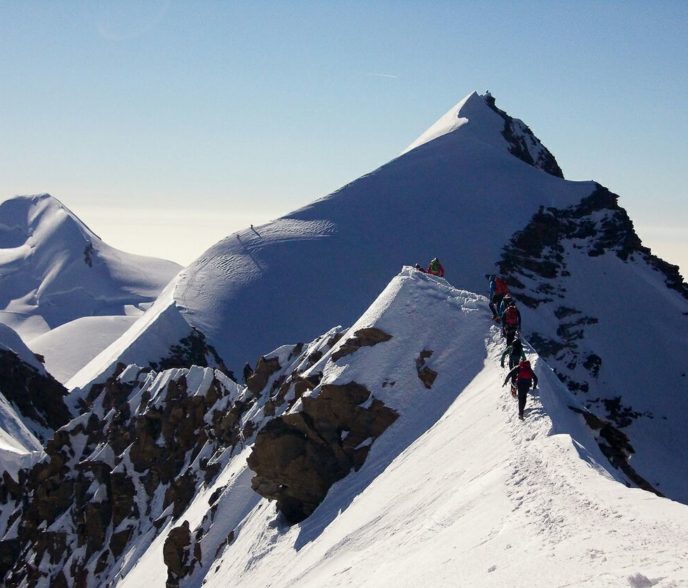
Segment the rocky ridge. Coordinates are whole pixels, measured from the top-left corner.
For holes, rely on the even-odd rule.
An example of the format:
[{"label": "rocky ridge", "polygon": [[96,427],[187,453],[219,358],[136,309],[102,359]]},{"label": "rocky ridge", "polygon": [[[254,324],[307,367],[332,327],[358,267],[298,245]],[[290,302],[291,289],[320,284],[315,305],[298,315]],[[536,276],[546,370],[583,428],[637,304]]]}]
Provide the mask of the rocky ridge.
[{"label": "rocky ridge", "polygon": [[[121,366],[106,382],[92,385],[81,401],[84,413],[57,431],[47,445],[45,459],[29,470],[20,470],[17,481],[5,473],[0,484],[1,510],[12,513],[0,531],[0,574],[6,583],[59,586],[87,586],[112,582],[125,571],[121,557],[133,543],[149,542],[159,533],[165,534],[164,559],[168,569],[168,585],[178,585],[182,578],[196,572],[208,556],[230,542],[233,528],[223,534],[223,541],[216,541],[217,532],[204,537],[213,524],[215,511],[227,485],[215,489],[200,527],[190,530],[188,521],[179,520],[198,491],[212,486],[220,470],[252,443],[263,427],[270,425],[273,437],[280,416],[319,383],[318,372],[305,374],[340,340],[343,330],[337,327],[308,345],[285,346],[260,359],[247,387],[239,386],[221,371],[198,367],[169,369],[158,372],[149,367]],[[308,404],[307,418],[317,425],[322,448],[325,422],[331,427],[346,426],[355,432],[337,455],[337,474],[339,478],[364,460],[371,443],[355,447],[371,436],[367,428],[380,426],[360,419],[361,413],[376,414],[379,403],[362,410],[348,395],[333,389]],[[262,482],[254,485],[265,488],[274,464],[258,450]],[[312,495],[312,482],[307,476],[292,488],[298,501]],[[360,418],[355,422],[344,421],[345,415],[335,412],[345,405]]]},{"label": "rocky ridge", "polygon": [[0,391],[11,404],[15,406],[24,422],[37,438],[45,442],[55,430],[66,423],[70,417],[70,413],[64,400],[67,394],[67,390],[44,370],[40,371],[33,366],[21,360],[19,356],[11,350],[0,348]]}]

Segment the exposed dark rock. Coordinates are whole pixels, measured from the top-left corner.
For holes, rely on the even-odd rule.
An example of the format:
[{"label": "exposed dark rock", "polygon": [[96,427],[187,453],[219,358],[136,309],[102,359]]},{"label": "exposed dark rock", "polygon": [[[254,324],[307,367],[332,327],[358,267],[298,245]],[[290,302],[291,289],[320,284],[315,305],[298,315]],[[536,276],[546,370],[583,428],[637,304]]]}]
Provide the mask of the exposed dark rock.
[{"label": "exposed dark rock", "polygon": [[379,329],[373,327],[361,329],[355,332],[353,337],[348,339],[332,354],[331,358],[334,362],[343,357],[353,353],[362,347],[367,346],[373,346],[391,339],[392,336]]},{"label": "exposed dark rock", "polygon": [[[103,577],[127,549],[131,541],[151,528],[158,529],[185,511],[204,475],[219,469],[219,463],[208,464],[208,458],[199,461],[206,466],[195,465],[194,458],[211,441],[211,451],[223,451],[226,439],[238,439],[242,436],[240,416],[252,404],[238,398],[230,404],[228,394],[236,395],[239,390],[226,388],[227,379],[218,380],[218,373],[203,394],[189,390],[184,374],[177,374],[152,395],[145,390],[139,394],[137,388],[153,385],[153,378],[140,382],[124,383],[118,379],[123,367],[115,375],[92,389],[83,399],[82,408],[92,413],[78,418],[57,431],[46,447],[47,457],[30,470],[20,470],[17,481],[7,475],[0,479],[0,500],[2,508],[14,510],[18,536],[16,540],[0,542],[0,567],[5,556],[4,585],[35,584],[41,582],[53,585],[62,581],[59,571],[68,557],[72,557],[69,572],[75,586],[101,585]],[[194,544],[189,565],[200,560],[200,546]],[[45,528],[59,520],[62,531],[46,532]],[[235,415],[231,426],[221,420],[222,413]],[[26,565],[30,562],[50,561],[50,568]],[[126,524],[127,518],[137,521],[136,528]],[[77,557],[73,556],[79,546],[87,546]],[[130,406],[132,398],[140,400],[139,404]],[[163,501],[157,499],[164,490]],[[166,506],[169,513],[161,515]]]},{"label": "exposed dark rock", "polygon": [[584,361],[583,366],[586,369],[591,373],[593,377],[597,377],[602,364],[602,359],[596,354],[589,354]]},{"label": "exposed dark rock", "polygon": [[[665,284],[688,299],[688,289],[676,267],[666,263],[652,255],[649,249],[643,246],[625,210],[618,205],[618,197],[599,184],[592,194],[581,200],[578,205],[563,209],[541,207],[524,229],[515,234],[505,249],[499,264],[500,272],[505,275],[514,296],[518,301],[541,314],[551,312],[552,322],[556,327],[550,333],[530,332],[524,333],[537,352],[548,359],[560,380],[574,393],[587,393],[598,376],[603,358],[586,341],[586,333],[589,326],[598,323],[598,318],[583,315],[580,311],[566,304],[565,278],[570,275],[565,254],[567,248],[577,249],[593,257],[611,253],[626,262],[632,255],[638,257],[662,274]],[[626,426],[629,419],[637,418],[641,414],[614,401],[612,393],[608,392],[610,401],[605,404],[608,418],[621,426]],[[587,371],[588,376],[581,372],[579,365]],[[544,306],[552,301],[558,305]]]},{"label": "exposed dark rock", "polygon": [[617,426],[621,428],[629,426],[633,421],[642,415],[642,413],[635,411],[630,407],[622,404],[620,395],[615,397],[603,399],[602,402],[606,410],[608,416]]},{"label": "exposed dark rock", "polygon": [[288,358],[288,362],[294,359],[299,356],[302,352],[303,351],[304,343],[299,343],[295,345],[294,346]]},{"label": "exposed dark rock", "polygon": [[167,507],[169,504],[173,504],[173,517],[178,518],[184,512],[194,496],[196,489],[196,478],[188,472],[179,478],[170,482],[164,497],[163,507]]},{"label": "exposed dark rock", "polygon": [[84,261],[89,267],[93,267],[93,258],[95,251],[92,243],[89,241],[86,246],[84,250]]},{"label": "exposed dark rock", "polygon": [[0,577],[4,578],[8,572],[16,563],[19,559],[21,551],[21,544],[18,538],[8,539],[0,541]]},{"label": "exposed dark rock", "polygon": [[217,559],[225,547],[232,544],[233,543],[235,539],[235,535],[234,531],[230,531],[230,532],[225,540],[219,545],[215,555],[215,559]]},{"label": "exposed dark rock", "polygon": [[173,368],[188,368],[192,366],[211,367],[220,370],[232,379],[236,381],[233,372],[226,367],[223,361],[213,346],[207,342],[204,334],[193,326],[190,335],[180,340],[178,344],[171,346],[167,357],[163,358],[156,362],[151,362],[151,367],[157,371],[161,371]]},{"label": "exposed dark rock", "polygon": [[189,548],[191,543],[191,537],[189,523],[185,520],[181,526],[171,529],[163,545],[163,560],[168,570],[166,586],[169,588],[176,588],[180,585],[179,581],[188,573],[189,569],[188,563],[190,558]]},{"label": "exposed dark rock", "polygon": [[334,347],[344,335],[344,331],[340,331],[335,333],[329,338],[329,339],[326,344],[327,348],[330,349]]},{"label": "exposed dark rock", "polygon": [[363,464],[372,442],[399,416],[378,400],[372,398],[368,389],[354,382],[346,385],[323,385],[320,394],[314,398],[304,396],[302,412],[282,416],[269,421],[259,433],[247,463],[256,474],[252,481],[252,487],[264,497],[276,500],[278,508],[289,523],[296,523],[309,516],[323,499],[332,484],[343,477],[353,468],[357,469]]},{"label": "exposed dark rock", "polygon": [[589,411],[570,406],[571,410],[583,415],[586,423],[591,429],[597,432],[597,442],[600,449],[614,467],[620,470],[635,484],[640,488],[660,496],[664,495],[656,489],[633,468],[628,461],[634,450],[627,436],[621,431],[608,422],[598,417]]},{"label": "exposed dark rock", "polygon": [[422,350],[416,360],[416,368],[419,378],[423,383],[426,388],[430,389],[438,374],[426,365],[426,359],[428,359],[432,356],[433,352],[432,350]]},{"label": "exposed dark rock", "polygon": [[[2,392],[9,402],[17,407],[22,417],[29,419],[27,423],[36,435],[45,442],[42,427],[54,430],[66,423],[70,417],[69,411],[64,401],[67,391],[63,386],[49,375],[42,375],[33,367],[24,362],[14,353],[8,350],[0,349],[0,382],[2,382]],[[39,427],[31,427],[30,421],[37,423]]]},{"label": "exposed dark rock", "polygon": [[247,386],[250,392],[257,395],[264,389],[272,375],[281,368],[279,361],[276,357],[269,358],[261,357],[258,361],[254,372],[247,382]]},{"label": "exposed dark rock", "polygon": [[[544,147],[527,125],[521,121],[513,118],[497,107],[493,96],[489,95],[485,97],[487,104],[498,114],[504,119],[504,126],[502,134],[510,146],[509,151],[515,156],[527,163],[559,178],[564,178],[563,173],[552,153]],[[540,146],[540,153],[536,162],[533,157],[529,148],[529,144],[533,147]]]},{"label": "exposed dark rock", "polygon": [[134,527],[129,527],[121,531],[115,532],[112,534],[109,545],[110,550],[115,558],[120,557],[129,541],[133,537]]}]

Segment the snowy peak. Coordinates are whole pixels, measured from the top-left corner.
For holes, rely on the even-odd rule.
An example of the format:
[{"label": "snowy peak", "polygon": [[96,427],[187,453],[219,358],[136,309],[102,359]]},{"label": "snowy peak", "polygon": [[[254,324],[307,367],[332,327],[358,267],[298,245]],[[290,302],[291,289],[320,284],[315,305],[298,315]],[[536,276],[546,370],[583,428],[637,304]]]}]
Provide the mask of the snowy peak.
[{"label": "snowy peak", "polygon": [[[82,250],[85,264],[92,264],[93,242],[101,240],[66,207],[59,200],[47,194],[32,196],[20,196],[6,201],[0,204],[0,248],[4,249],[1,260],[5,262],[26,259],[27,255],[37,248],[45,248],[54,243],[62,248],[67,247]],[[39,258],[38,261],[47,261]]]},{"label": "snowy peak", "polygon": [[[460,101],[451,108],[404,150],[402,153],[406,153],[418,147],[456,130],[469,122],[468,112],[464,112],[464,108],[469,109],[468,103],[484,103],[476,92],[473,92]],[[487,120],[489,121],[494,118],[488,111]]]},{"label": "snowy peak", "polygon": [[67,322],[86,316],[123,315],[127,306],[134,307],[144,302],[150,302],[179,270],[179,266],[171,262],[127,254],[108,246],[67,208],[58,200],[47,194],[32,196],[21,196],[10,199],[0,204],[0,321],[12,327],[27,341]]},{"label": "snowy peak", "polygon": [[563,174],[554,157],[533,133],[527,125],[518,119],[514,119],[497,107],[494,97],[488,92],[483,95],[472,92],[448,111],[408,147],[402,154],[406,153],[446,135],[460,133],[465,140],[475,140],[506,150],[526,163],[563,179]]}]

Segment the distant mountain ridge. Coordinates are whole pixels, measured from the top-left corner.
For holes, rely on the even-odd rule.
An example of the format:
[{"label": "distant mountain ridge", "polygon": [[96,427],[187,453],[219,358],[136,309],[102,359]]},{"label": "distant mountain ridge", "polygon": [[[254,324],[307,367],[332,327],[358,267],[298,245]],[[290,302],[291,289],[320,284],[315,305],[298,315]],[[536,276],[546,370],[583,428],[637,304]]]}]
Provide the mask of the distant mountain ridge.
[{"label": "distant mountain ridge", "polygon": [[[63,204],[48,194],[32,196],[19,196],[0,203],[0,322],[8,325],[46,357],[47,363],[64,372],[65,351],[75,339],[88,340],[89,333],[99,329],[110,334],[104,343],[92,339],[92,345],[102,347],[121,334],[152,302],[181,267],[172,262],[120,252],[106,244]],[[76,370],[94,355],[85,347],[71,356],[72,370]],[[41,336],[69,323],[73,323],[67,332],[55,335],[47,341],[39,341]],[[102,317],[101,322],[86,326],[74,322],[85,317]],[[131,317],[109,323],[107,317]]]},{"label": "distant mountain ridge", "polygon": [[[665,263],[643,246],[616,195],[595,182],[567,182],[554,158],[527,125],[498,108],[492,96],[472,93],[448,112],[399,157],[328,196],[271,223],[228,236],[171,279],[150,306],[123,334],[68,380],[69,394],[52,379],[56,394],[36,400],[31,384],[49,374],[11,328],[0,323],[0,392],[19,392],[0,404],[0,449],[7,469],[0,474],[0,576],[6,585],[150,587],[416,585],[518,586],[585,585],[675,586],[687,583],[688,505],[685,352],[688,288],[675,266]],[[18,276],[41,277],[39,285],[9,303],[27,333],[73,311],[64,276],[82,293],[95,280],[93,304],[121,304],[118,292],[141,294],[129,262],[114,256],[76,219],[47,196],[10,205],[46,217],[32,234],[19,223],[5,223],[0,260]],[[486,306],[487,273],[503,274],[521,308],[526,351],[540,382],[529,395],[524,421],[519,420],[500,362],[505,343]],[[30,343],[88,335],[101,323],[93,316],[69,320]],[[438,255],[445,265],[447,280],[416,271],[411,265]],[[121,267],[121,291],[90,269]],[[248,359],[256,369],[242,386],[233,372]],[[65,302],[58,314],[33,303]],[[43,449],[25,423],[47,442]],[[41,265],[50,271],[21,273]]]},{"label": "distant mountain ridge", "polygon": [[[125,314],[125,307],[150,302],[178,270],[179,266],[171,262],[119,252],[106,244],[58,200],[47,194],[35,196],[19,196],[0,203],[0,300],[1,318],[21,334],[32,335],[58,326],[79,317],[108,314]],[[33,328],[25,323],[33,320]]]}]

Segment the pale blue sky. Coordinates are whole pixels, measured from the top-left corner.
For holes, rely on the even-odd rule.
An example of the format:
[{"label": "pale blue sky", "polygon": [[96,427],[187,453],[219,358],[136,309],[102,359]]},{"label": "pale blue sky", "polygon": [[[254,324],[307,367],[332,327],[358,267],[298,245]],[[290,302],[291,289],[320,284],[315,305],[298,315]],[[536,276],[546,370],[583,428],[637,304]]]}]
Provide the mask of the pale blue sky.
[{"label": "pale blue sky", "polygon": [[187,264],[225,233],[281,215],[326,194],[396,156],[444,112],[472,90],[491,90],[501,108],[528,123],[555,155],[568,179],[595,179],[620,195],[644,242],[688,274],[688,110],[688,2],[595,1],[563,2],[430,2],[408,1],[389,2],[210,2],[141,1],[131,2],[0,2],[0,200],[19,194],[49,192],[62,200],[112,245],[134,252],[162,256]]}]

